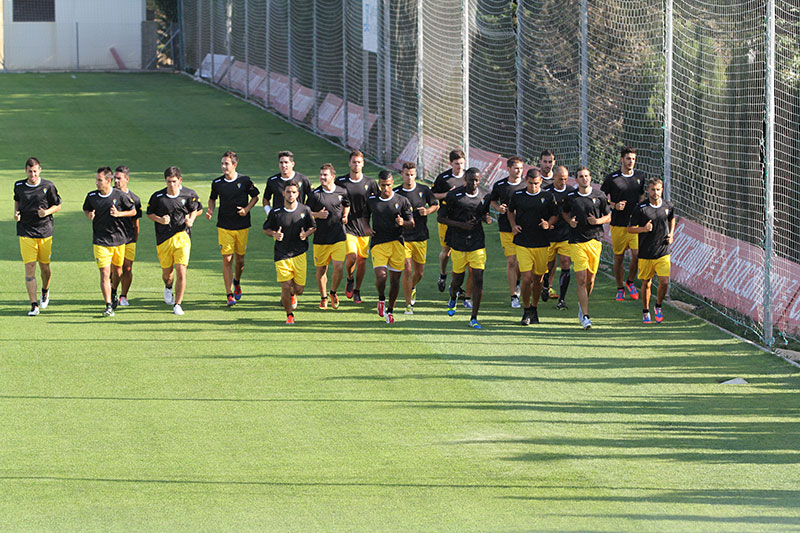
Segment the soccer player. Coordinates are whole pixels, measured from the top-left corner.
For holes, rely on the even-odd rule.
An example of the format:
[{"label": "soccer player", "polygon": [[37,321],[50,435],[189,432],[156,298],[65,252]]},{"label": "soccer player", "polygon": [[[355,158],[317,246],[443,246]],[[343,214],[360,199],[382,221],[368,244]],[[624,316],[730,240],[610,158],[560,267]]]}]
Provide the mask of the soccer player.
[{"label": "soccer player", "polygon": [[547,149],[541,152],[538,167],[541,173],[542,179],[543,180],[542,185],[543,188],[550,186],[554,180],[554,174],[553,170],[555,165],[555,158],[554,154],[551,150]]},{"label": "soccer player", "polygon": [[123,220],[137,216],[137,211],[130,197],[120,190],[113,187],[113,172],[109,166],[98,168],[96,176],[96,190],[87,194],[83,206],[84,214],[92,221],[94,257],[99,269],[101,292],[105,302],[104,317],[114,317],[111,276],[113,271],[118,280],[121,276],[125,252],[125,246],[128,236]]},{"label": "soccer player", "polygon": [[369,254],[370,245],[368,231],[369,223],[366,217],[367,199],[371,196],[379,195],[377,183],[372,179],[363,174],[364,157],[362,152],[355,150],[349,153],[349,174],[337,178],[336,184],[346,190],[350,203],[350,213],[345,227],[347,252],[344,266],[347,278],[346,283],[346,296],[356,303],[362,303],[360,291],[366,269],[366,259]]},{"label": "soccer player", "polygon": [[263,227],[265,233],[274,239],[274,257],[277,279],[281,286],[281,302],[287,314],[286,324],[295,324],[293,311],[297,306],[297,296],[303,294],[307,269],[306,252],[308,248],[307,238],[316,230],[314,218],[309,207],[298,202],[301,187],[297,182],[291,181],[283,187],[283,205],[271,211]]},{"label": "soccer player", "polygon": [[[372,227],[368,232],[372,237],[371,249],[373,266],[375,272],[378,295],[377,311],[378,315],[385,318],[387,324],[394,323],[393,309],[399,292],[400,280],[405,264],[406,253],[403,241],[404,230],[413,227],[414,221],[410,201],[393,191],[393,177],[390,171],[385,170],[380,172],[378,179],[379,194],[368,197],[367,214],[372,220]],[[385,290],[388,275],[390,285],[388,306],[386,305]]]},{"label": "soccer player", "polygon": [[[329,303],[334,310],[339,308],[339,300],[337,290],[343,276],[344,262],[346,254],[346,237],[345,228],[350,212],[350,203],[346,190],[335,184],[336,172],[332,163],[325,163],[320,168],[320,186],[315,189],[309,198],[309,205],[318,228],[314,235],[314,261],[316,269],[316,278],[321,297],[320,308],[327,309]],[[329,294],[327,290],[328,276],[327,278],[328,264],[333,266]]]},{"label": "soccer player", "polygon": [[429,188],[425,185],[416,182],[417,172],[416,162],[403,162],[401,174],[403,179],[403,184],[395,188],[394,192],[408,199],[412,209],[414,224],[411,228],[404,228],[403,237],[406,254],[402,283],[406,305],[405,314],[412,315],[414,306],[416,302],[416,288],[423,276],[425,268],[427,253],[427,243],[429,235],[427,224],[427,216],[438,211],[439,203]]},{"label": "soccer player", "polygon": [[539,293],[546,272],[551,230],[560,216],[559,207],[552,194],[541,189],[542,180],[538,169],[533,168],[526,175],[526,189],[515,192],[509,201],[508,208],[508,216],[513,235],[513,243],[516,247],[516,255],[518,259],[521,276],[521,290],[524,309],[521,325],[539,324],[537,306]]},{"label": "soccer player", "polygon": [[[464,186],[464,173],[466,166],[466,158],[465,154],[462,150],[458,149],[450,152],[449,157],[451,168],[439,174],[436,178],[431,189],[436,199],[441,203],[448,193],[455,188]],[[445,235],[447,230],[447,226],[439,221],[438,226],[439,241],[441,246],[441,251],[439,256],[440,270],[440,276],[437,282],[437,287],[440,292],[444,292],[446,284],[447,268],[451,250],[445,241]]]},{"label": "soccer player", "polygon": [[221,158],[222,176],[213,180],[207,209],[205,215],[208,220],[212,218],[218,197],[220,202],[217,224],[219,245],[222,256],[222,272],[228,307],[233,306],[242,297],[241,279],[245,264],[245,256],[251,223],[250,212],[258,201],[259,191],[249,176],[242,175],[237,172],[238,154],[228,149]]},{"label": "soccer player", "polygon": [[[625,288],[629,293],[631,299],[636,300],[639,296],[634,281],[638,266],[638,235],[634,233],[628,233],[627,228],[632,212],[644,198],[644,189],[645,177],[643,173],[634,169],[636,158],[636,149],[627,145],[620,151],[620,170],[611,173],[606,176],[600,189],[607,195],[612,210],[611,225],[611,235],[614,258],[613,269],[617,285],[616,301],[621,301],[625,300]],[[630,248],[631,256],[627,281],[624,277],[624,253]]]},{"label": "soccer player", "polygon": [[[136,248],[140,227],[139,219],[143,216],[140,198],[129,189],[130,171],[129,167],[122,165],[117,167],[114,173],[114,186],[122,192],[133,204],[137,214],[132,216],[120,218],[126,234],[126,242],[124,246],[124,259],[120,275],[116,276],[116,271],[112,269],[111,290],[113,307],[116,301],[119,306],[125,307],[130,305],[127,297],[132,283],[132,266],[135,259]],[[119,300],[117,301],[117,291],[121,284]]]},{"label": "soccer player", "polygon": [[[56,187],[52,182],[41,178],[41,164],[34,156],[26,161],[25,168],[27,179],[14,183],[14,215],[22,260],[25,266],[25,283],[31,306],[28,315],[35,316],[49,305],[49,290],[51,278],[50,260],[52,247],[53,225],[53,214],[61,210],[61,200]],[[36,266],[38,262],[42,281],[41,298],[37,303]]]},{"label": "soccer player", "polygon": [[279,207],[283,205],[283,197],[282,193],[284,186],[291,181],[295,181],[300,189],[298,200],[301,203],[305,203],[312,190],[311,184],[308,177],[294,170],[295,165],[294,156],[291,151],[279,151],[278,158],[279,173],[268,178],[266,184],[262,202],[267,217],[270,210]]},{"label": "soccer player", "polygon": [[486,259],[485,238],[482,223],[491,223],[489,212],[489,202],[478,188],[481,178],[479,169],[471,167],[464,174],[465,185],[450,191],[442,202],[438,217],[439,222],[447,226],[445,241],[450,248],[453,259],[448,315],[454,317],[458,294],[468,266],[473,280],[472,293],[472,311],[469,326],[475,329],[483,329],[477,320],[482,297],[483,277]]},{"label": "soccer player", "polygon": [[[559,217],[549,234],[551,240],[548,253],[548,273],[544,280],[541,295],[542,301],[546,301],[550,298],[559,298],[555,309],[562,310],[568,309],[565,301],[571,277],[570,270],[570,246],[569,241],[570,227],[564,219]],[[559,165],[554,171],[554,180],[552,184],[544,189],[553,196],[560,210],[563,206],[564,200],[569,193],[576,190],[575,186],[566,185],[569,176],[567,168]],[[559,279],[559,293],[555,292],[552,287],[555,279],[556,265],[556,259],[560,262],[561,273]]]},{"label": "soccer player", "polygon": [[578,308],[578,315],[581,325],[585,329],[591,328],[588,299],[593,289],[602,249],[603,224],[608,223],[611,217],[607,199],[602,192],[594,190],[591,186],[592,178],[589,170],[582,165],[577,171],[578,189],[566,196],[562,208],[562,216],[570,227],[570,255],[572,259],[577,280]]},{"label": "soccer player", "polygon": [[653,276],[658,276],[659,283],[654,311],[655,322],[663,322],[662,304],[669,284],[670,270],[670,259],[669,248],[673,240],[676,222],[673,205],[662,199],[663,185],[661,178],[655,177],[649,180],[647,187],[648,200],[639,204],[632,214],[627,231],[639,236],[639,272],[638,276],[642,283],[643,323],[652,323],[649,306]]},{"label": "soccer player", "polygon": [[516,309],[520,307],[519,297],[520,271],[516,254],[516,247],[514,243],[514,234],[507,215],[509,202],[512,196],[518,191],[526,189],[526,182],[523,178],[524,163],[519,156],[508,157],[507,164],[509,176],[495,183],[489,195],[491,206],[499,212],[498,223],[500,238],[507,264],[507,277],[511,300],[511,307]]},{"label": "soccer player", "polygon": [[166,187],[152,194],[149,200],[146,212],[148,218],[155,222],[157,253],[162,271],[162,279],[164,283],[164,302],[173,306],[173,313],[180,316],[184,314],[182,304],[187,282],[187,270],[191,248],[191,229],[196,218],[203,210],[196,191],[183,186],[180,168],[171,165],[164,172]]}]

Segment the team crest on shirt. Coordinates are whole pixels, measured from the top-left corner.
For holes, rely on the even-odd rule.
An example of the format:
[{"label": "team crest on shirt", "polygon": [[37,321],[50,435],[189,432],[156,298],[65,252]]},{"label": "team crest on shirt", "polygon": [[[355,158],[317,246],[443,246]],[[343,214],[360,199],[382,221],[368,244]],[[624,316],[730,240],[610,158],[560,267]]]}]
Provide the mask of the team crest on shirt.
[{"label": "team crest on shirt", "polygon": [[300,217],[301,219],[305,218],[305,213],[301,213]]},{"label": "team crest on shirt", "polygon": [[46,194],[48,190],[47,188],[44,188],[43,191],[44,194]]},{"label": "team crest on shirt", "polygon": [[237,189],[240,189],[241,187],[241,183],[237,183]]},{"label": "team crest on shirt", "polygon": [[365,184],[364,187],[365,190],[369,189],[368,188],[368,184]]},{"label": "team crest on shirt", "polygon": [[182,206],[183,204],[185,207],[186,199],[181,199]]},{"label": "team crest on shirt", "polygon": [[341,203],[342,197],[342,195],[338,195],[338,198]]},{"label": "team crest on shirt", "polygon": [[418,194],[421,199],[422,197],[423,196],[421,190]]},{"label": "team crest on shirt", "polygon": [[397,203],[395,203],[395,208],[398,209],[399,209],[399,204]]}]

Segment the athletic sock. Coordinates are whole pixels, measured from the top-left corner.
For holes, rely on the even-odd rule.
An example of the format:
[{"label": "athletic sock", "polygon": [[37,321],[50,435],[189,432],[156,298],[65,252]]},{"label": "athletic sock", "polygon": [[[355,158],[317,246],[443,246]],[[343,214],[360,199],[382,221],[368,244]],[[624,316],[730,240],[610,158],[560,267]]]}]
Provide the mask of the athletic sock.
[{"label": "athletic sock", "polygon": [[233,296],[233,293],[227,293],[227,297],[230,298],[234,297]]},{"label": "athletic sock", "polygon": [[562,271],[560,277],[560,289],[559,298],[563,300],[566,295],[570,282],[571,276],[569,270],[565,271]]},{"label": "athletic sock", "polygon": [[240,284],[240,280],[234,279],[233,280],[233,285],[235,286],[239,286]]},{"label": "athletic sock", "polygon": [[[643,314],[646,314],[650,312],[649,308],[644,308],[643,310]],[[657,308],[660,306],[656,306]]]},{"label": "athletic sock", "polygon": [[48,295],[49,289],[41,289],[41,291],[42,297],[46,297]]}]

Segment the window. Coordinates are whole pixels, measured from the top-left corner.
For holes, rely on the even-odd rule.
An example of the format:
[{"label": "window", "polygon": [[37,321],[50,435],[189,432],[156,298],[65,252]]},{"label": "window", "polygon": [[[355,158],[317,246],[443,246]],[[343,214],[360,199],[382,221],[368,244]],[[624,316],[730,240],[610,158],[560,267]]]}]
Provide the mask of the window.
[{"label": "window", "polygon": [[55,22],[55,0],[13,0],[13,22]]}]

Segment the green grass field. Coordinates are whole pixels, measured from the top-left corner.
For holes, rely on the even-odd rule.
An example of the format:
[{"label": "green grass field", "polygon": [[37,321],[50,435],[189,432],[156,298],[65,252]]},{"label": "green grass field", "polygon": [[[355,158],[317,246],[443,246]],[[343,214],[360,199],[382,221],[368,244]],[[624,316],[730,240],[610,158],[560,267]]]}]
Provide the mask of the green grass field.
[{"label": "green grass field", "polygon": [[[198,190],[204,205],[222,153],[230,147],[240,154],[239,170],[260,185],[276,170],[276,152],[288,148],[295,152],[299,170],[315,179],[320,163],[330,161],[344,172],[347,153],[250,105],[184,77],[170,75],[34,74],[0,76],[0,176],[5,192],[0,199],[0,523],[2,530],[177,530],[518,531],[522,530],[659,531],[800,530],[800,406],[797,369],[670,307],[663,325],[642,325],[639,302],[614,302],[614,285],[602,274],[592,300],[594,329],[583,332],[572,309],[559,315],[552,301],[540,305],[541,325],[522,328],[505,295],[505,265],[494,225],[491,229],[482,332],[466,328],[467,312],[450,319],[435,285],[438,244],[432,241],[416,314],[387,327],[375,314],[373,276],[366,277],[362,307],[345,301],[339,311],[320,311],[312,277],[292,328],[284,325],[272,257],[272,240],[260,232],[264,213],[255,208],[241,304],[226,309],[214,223],[201,219],[195,226],[184,317],[174,317],[163,301],[151,221],[143,219],[130,306],[112,319],[101,319],[102,303],[91,248],[91,225],[80,209],[98,166],[128,164],[132,169],[131,189],[145,200],[163,185],[162,170],[173,163],[183,168],[185,185]],[[44,177],[58,184],[65,206],[56,217],[51,307],[30,319],[12,214],[12,188],[30,154],[42,159]],[[743,376],[750,385],[720,385],[719,380]],[[575,303],[574,280],[567,303]]]}]

